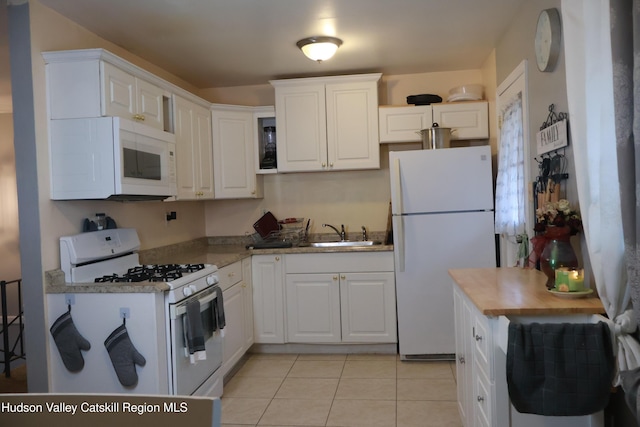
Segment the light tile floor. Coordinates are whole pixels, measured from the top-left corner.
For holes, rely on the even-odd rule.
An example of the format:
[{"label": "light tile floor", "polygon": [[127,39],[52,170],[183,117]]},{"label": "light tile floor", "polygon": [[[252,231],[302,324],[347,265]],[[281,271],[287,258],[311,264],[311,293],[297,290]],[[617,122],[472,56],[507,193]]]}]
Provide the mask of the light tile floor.
[{"label": "light tile floor", "polygon": [[455,362],[438,362],[400,361],[397,355],[360,355],[254,354],[225,386],[222,401],[222,423],[224,427],[268,426],[389,427],[461,427],[456,401]]}]

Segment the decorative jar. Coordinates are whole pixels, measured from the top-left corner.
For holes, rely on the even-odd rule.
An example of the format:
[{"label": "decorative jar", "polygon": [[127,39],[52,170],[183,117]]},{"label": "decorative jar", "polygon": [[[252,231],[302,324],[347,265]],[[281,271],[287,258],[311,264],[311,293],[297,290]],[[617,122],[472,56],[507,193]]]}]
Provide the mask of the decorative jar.
[{"label": "decorative jar", "polygon": [[574,269],[578,267],[578,260],[576,255],[570,242],[570,237],[571,233],[569,227],[562,227],[548,226],[544,236],[546,243],[540,257],[540,266],[541,270],[548,278],[546,286],[549,290],[555,287],[555,270],[561,267],[566,267],[570,269]]}]

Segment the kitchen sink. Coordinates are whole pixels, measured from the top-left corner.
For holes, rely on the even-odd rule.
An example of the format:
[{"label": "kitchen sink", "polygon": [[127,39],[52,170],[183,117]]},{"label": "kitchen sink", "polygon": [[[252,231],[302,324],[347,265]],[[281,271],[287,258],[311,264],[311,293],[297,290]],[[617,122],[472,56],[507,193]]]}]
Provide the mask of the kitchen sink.
[{"label": "kitchen sink", "polygon": [[330,242],[312,242],[308,244],[312,247],[322,247],[326,248],[337,247],[359,247],[379,245],[383,243],[379,241],[332,241]]}]

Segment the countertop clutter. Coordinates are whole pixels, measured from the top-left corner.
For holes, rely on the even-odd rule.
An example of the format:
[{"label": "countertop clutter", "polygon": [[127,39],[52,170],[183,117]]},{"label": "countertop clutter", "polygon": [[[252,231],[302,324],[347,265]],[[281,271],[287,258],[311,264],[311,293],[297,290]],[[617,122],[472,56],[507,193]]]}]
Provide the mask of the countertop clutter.
[{"label": "countertop clutter", "polygon": [[557,297],[548,291],[545,284],[547,279],[543,273],[537,270],[517,268],[460,269],[450,270],[449,273],[460,288],[483,315],[493,316],[510,315],[601,314],[605,313],[604,307],[595,293],[591,297],[576,299],[566,299]]}]

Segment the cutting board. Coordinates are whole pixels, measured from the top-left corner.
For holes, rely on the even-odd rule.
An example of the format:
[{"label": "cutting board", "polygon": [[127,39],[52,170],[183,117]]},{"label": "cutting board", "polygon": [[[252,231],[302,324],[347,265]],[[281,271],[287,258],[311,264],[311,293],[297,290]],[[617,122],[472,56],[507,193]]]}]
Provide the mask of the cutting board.
[{"label": "cutting board", "polygon": [[273,214],[268,210],[255,224],[254,222],[253,227],[260,236],[264,239],[270,236],[274,232],[278,231],[280,228],[277,220]]}]

